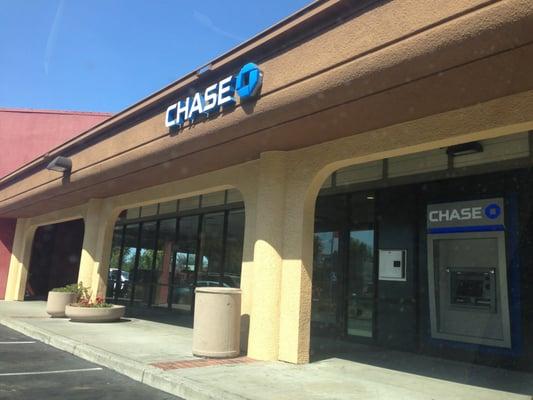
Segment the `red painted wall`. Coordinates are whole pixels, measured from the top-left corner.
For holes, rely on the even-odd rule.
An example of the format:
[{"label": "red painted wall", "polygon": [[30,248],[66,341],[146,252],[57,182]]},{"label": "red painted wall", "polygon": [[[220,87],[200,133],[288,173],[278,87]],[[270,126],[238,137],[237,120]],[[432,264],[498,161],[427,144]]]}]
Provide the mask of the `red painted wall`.
[{"label": "red painted wall", "polygon": [[[110,113],[75,112],[67,111],[24,110],[16,109],[0,109],[0,137],[2,141],[2,154],[0,158],[0,178],[5,176],[87,130],[110,117]],[[0,298],[4,300],[16,220],[0,219]]]},{"label": "red painted wall", "polygon": [[16,223],[16,219],[0,219],[0,300],[4,299],[10,261],[13,242],[15,231]]},{"label": "red painted wall", "polygon": [[20,110],[12,109],[0,109],[0,136],[4,150],[0,159],[0,178],[7,175],[26,164],[110,117],[110,113],[96,113],[61,111]]}]

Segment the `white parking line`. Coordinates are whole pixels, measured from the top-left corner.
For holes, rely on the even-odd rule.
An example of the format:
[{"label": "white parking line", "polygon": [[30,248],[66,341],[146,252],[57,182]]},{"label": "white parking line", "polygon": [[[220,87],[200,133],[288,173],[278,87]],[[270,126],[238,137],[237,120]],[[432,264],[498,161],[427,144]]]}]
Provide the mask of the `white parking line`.
[{"label": "white parking line", "polygon": [[0,345],[13,344],[32,344],[37,342],[35,341],[0,341]]},{"label": "white parking line", "polygon": [[56,374],[67,373],[84,372],[95,371],[99,371],[103,369],[104,368],[98,367],[94,367],[96,368],[74,369],[67,370],[45,371],[28,372],[8,373],[0,373],[0,377],[5,376],[14,376],[33,375]]}]

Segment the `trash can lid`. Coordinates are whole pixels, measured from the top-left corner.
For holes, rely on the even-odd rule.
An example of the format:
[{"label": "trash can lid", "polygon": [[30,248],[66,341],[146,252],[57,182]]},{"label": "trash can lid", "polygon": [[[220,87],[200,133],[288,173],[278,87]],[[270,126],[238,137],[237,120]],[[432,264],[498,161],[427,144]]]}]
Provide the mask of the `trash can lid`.
[{"label": "trash can lid", "polygon": [[205,293],[211,293],[230,294],[239,294],[241,293],[241,289],[237,288],[221,287],[197,287],[196,290],[197,294],[198,292]]}]

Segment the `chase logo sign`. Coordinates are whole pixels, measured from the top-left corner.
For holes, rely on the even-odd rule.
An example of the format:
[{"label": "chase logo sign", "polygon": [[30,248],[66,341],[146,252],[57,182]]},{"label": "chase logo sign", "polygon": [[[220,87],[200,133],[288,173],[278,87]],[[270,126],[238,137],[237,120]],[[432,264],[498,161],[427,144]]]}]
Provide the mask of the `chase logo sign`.
[{"label": "chase logo sign", "polygon": [[496,219],[501,215],[502,209],[500,205],[493,203],[485,207],[484,212],[485,216],[490,219],[492,220]]},{"label": "chase logo sign", "polygon": [[197,92],[193,95],[181,100],[167,108],[165,118],[165,123],[166,127],[181,127],[188,120],[193,122],[202,117],[208,117],[218,112],[222,109],[235,105],[237,94],[242,102],[257,97],[259,93],[262,83],[262,73],[256,64],[252,63],[248,63],[243,66],[237,75],[231,75],[209,86],[202,92]]},{"label": "chase logo sign", "polygon": [[487,199],[461,202],[445,203],[428,205],[427,212],[427,227],[431,229],[447,227],[483,227],[494,226],[503,227],[504,223],[504,214],[503,199],[499,198]]}]

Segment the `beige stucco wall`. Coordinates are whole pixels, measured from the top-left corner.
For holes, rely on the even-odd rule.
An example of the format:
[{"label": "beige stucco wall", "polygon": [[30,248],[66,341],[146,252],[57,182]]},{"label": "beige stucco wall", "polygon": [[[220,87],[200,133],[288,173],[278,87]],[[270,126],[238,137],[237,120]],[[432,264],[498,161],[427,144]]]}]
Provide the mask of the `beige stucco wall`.
[{"label": "beige stucco wall", "polygon": [[314,212],[316,197],[322,183],[331,172],[344,166],[444,147],[459,143],[507,135],[533,129],[533,90],[435,115],[292,151],[263,153],[259,159],[208,173],[108,198],[91,200],[83,205],[35,217],[18,220],[6,294],[8,300],[23,300],[33,235],[37,226],[79,218],[85,219],[85,235],[80,266],[79,281],[90,282],[94,295],[105,293],[113,226],[120,211],[127,208],[230,188],[239,188],[244,198],[246,217],[242,273],[242,300],[243,330],[248,340],[248,356],[265,360],[281,360],[296,363],[308,362],[309,356],[309,341],[311,306],[312,262]]}]

